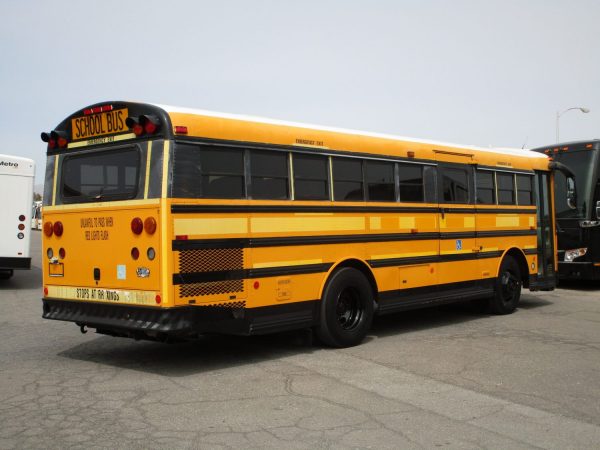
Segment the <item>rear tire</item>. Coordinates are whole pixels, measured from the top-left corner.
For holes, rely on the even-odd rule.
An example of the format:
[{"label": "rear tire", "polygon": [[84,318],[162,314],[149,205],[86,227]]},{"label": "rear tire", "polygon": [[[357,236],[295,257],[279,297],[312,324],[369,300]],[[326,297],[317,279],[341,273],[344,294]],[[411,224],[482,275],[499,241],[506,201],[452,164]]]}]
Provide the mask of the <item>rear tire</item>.
[{"label": "rear tire", "polygon": [[342,268],[334,273],[328,282],[321,299],[319,323],[315,330],[316,335],[320,341],[329,346],[338,348],[354,346],[360,344],[364,339],[371,326],[374,312],[373,295],[372,287],[366,278],[359,270],[352,268]]},{"label": "rear tire", "polygon": [[496,280],[494,296],[490,299],[489,306],[490,312],[500,315],[509,314],[516,310],[521,294],[522,280],[519,265],[513,257],[507,255],[503,260],[501,264],[499,274]]}]

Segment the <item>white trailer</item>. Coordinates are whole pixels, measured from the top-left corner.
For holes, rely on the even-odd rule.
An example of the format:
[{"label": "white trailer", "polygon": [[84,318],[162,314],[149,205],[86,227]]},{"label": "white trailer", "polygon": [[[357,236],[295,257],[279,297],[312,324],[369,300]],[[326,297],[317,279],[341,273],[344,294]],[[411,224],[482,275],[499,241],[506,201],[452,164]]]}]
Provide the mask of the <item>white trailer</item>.
[{"label": "white trailer", "polygon": [[20,157],[0,154],[0,278],[11,278],[14,269],[30,269],[31,264],[30,249],[30,240],[31,232],[30,228],[35,168],[34,160]]}]

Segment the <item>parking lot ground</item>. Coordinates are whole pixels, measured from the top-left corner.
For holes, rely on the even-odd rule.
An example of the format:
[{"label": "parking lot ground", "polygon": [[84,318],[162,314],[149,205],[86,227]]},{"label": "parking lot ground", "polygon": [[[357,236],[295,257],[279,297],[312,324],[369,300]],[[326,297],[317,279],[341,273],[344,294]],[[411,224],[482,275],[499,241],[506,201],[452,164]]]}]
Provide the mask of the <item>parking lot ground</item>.
[{"label": "parking lot ground", "polygon": [[74,324],[41,320],[40,233],[33,238],[34,264],[32,271],[20,272],[0,287],[0,448],[322,448],[600,448],[600,285],[567,284],[552,292],[524,293],[518,312],[507,316],[488,316],[460,306],[427,309],[377,319],[367,340],[358,347],[340,350],[322,348],[311,341],[309,332],[297,332],[251,338],[209,335],[197,341],[171,345],[80,333]]}]

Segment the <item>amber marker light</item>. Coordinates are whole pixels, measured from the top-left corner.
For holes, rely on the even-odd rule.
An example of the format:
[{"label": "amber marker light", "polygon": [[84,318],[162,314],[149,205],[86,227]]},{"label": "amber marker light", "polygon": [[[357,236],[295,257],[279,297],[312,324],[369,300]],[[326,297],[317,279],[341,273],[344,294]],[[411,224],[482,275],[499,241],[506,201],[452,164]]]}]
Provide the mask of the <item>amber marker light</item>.
[{"label": "amber marker light", "polygon": [[53,233],[53,226],[52,222],[45,222],[44,225],[44,233],[47,237],[51,237]]},{"label": "amber marker light", "polygon": [[144,224],[144,228],[147,233],[151,235],[155,233],[157,226],[156,220],[152,217],[149,217],[145,219]]}]

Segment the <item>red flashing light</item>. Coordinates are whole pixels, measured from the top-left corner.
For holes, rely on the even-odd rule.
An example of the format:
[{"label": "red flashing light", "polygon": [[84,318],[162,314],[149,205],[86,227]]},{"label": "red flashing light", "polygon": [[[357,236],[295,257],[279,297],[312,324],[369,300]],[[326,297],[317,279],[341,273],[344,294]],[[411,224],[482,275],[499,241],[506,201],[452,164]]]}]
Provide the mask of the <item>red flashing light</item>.
[{"label": "red flashing light", "polygon": [[58,145],[60,148],[64,148],[67,147],[68,141],[67,139],[63,137],[59,137],[58,140]]},{"label": "red flashing light", "polygon": [[51,139],[48,140],[48,145],[50,149],[54,149],[57,145],[57,144],[56,140],[51,138]]},{"label": "red flashing light", "polygon": [[143,222],[142,222],[141,218],[137,217],[131,220],[131,229],[133,233],[138,235],[141,234],[144,228]]},{"label": "red flashing light", "polygon": [[175,133],[178,134],[182,134],[186,135],[188,134],[188,130],[187,126],[175,126]]},{"label": "red flashing light", "polygon": [[153,134],[156,132],[157,128],[157,124],[156,124],[150,120],[146,122],[144,126],[144,130],[146,134]]},{"label": "red flashing light", "polygon": [[56,222],[55,222],[53,226],[53,230],[54,234],[58,237],[62,236],[64,230],[62,222],[58,221]]},{"label": "red flashing light", "polygon": [[139,137],[140,136],[142,135],[144,131],[144,127],[141,124],[137,123],[133,126],[133,131],[135,135]]}]

